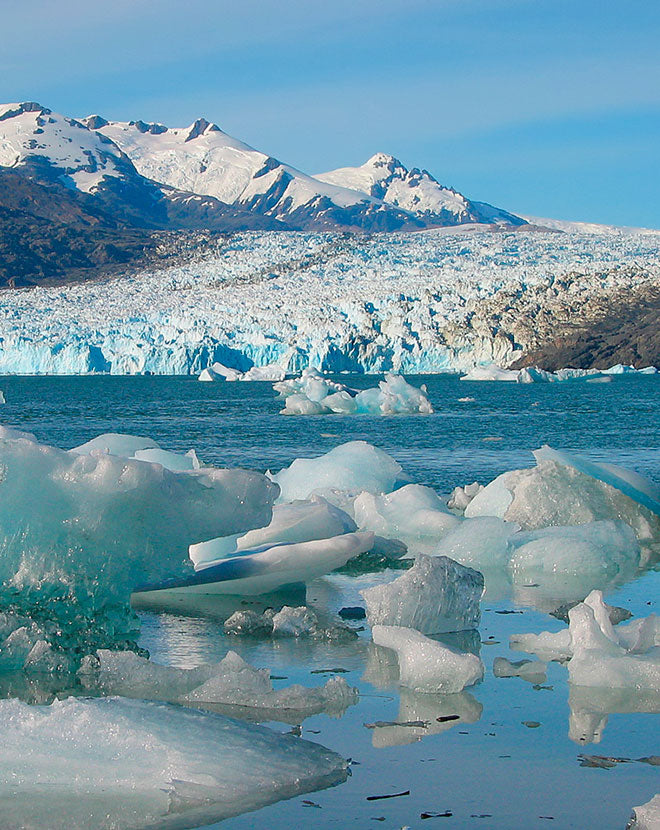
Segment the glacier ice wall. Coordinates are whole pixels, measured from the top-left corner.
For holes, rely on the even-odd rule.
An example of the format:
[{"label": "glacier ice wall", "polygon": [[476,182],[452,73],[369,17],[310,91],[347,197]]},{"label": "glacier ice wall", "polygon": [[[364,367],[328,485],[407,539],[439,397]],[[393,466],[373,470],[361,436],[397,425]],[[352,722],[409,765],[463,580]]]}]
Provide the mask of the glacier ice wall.
[{"label": "glacier ice wall", "polygon": [[292,373],[309,366],[331,371],[430,373],[468,369],[477,364],[495,363],[505,366],[521,356],[531,333],[517,330],[510,304],[517,298],[527,298],[530,318],[552,321],[555,308],[571,314],[573,322],[592,298],[636,288],[659,275],[657,234],[596,236],[573,234],[455,232],[434,231],[416,234],[382,234],[371,236],[312,233],[246,233],[234,235],[217,257],[154,272],[132,274],[96,283],[0,292],[0,373],[35,374],[198,374],[214,362],[241,370],[277,363]]}]

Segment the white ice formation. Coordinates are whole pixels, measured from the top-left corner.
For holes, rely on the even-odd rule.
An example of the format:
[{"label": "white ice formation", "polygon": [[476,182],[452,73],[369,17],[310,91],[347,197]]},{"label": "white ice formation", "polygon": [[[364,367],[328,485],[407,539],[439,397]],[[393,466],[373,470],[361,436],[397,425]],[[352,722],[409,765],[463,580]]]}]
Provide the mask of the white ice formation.
[{"label": "white ice formation", "polygon": [[339,756],[314,743],[214,714],[160,703],[118,698],[84,699],[69,698],[44,706],[27,705],[16,699],[0,700],[4,737],[0,760],[0,824],[4,827],[47,827],[51,830],[83,830],[92,826],[103,829],[156,826],[169,830],[205,825],[345,780],[347,765]]},{"label": "white ice formation", "polygon": [[524,383],[552,383],[566,381],[584,380],[591,381],[608,381],[611,375],[632,374],[650,375],[657,374],[659,370],[655,367],[648,367],[639,370],[632,366],[617,364],[607,369],[582,369],[566,368],[553,372],[547,371],[535,366],[516,370],[504,368],[495,364],[476,366],[459,379],[466,381],[498,381]]},{"label": "white ice formation", "polygon": [[476,481],[463,487],[459,486],[455,487],[451,494],[447,504],[450,509],[464,512],[471,500],[485,487]]},{"label": "white ice formation", "polygon": [[274,690],[269,669],[254,669],[232,650],[219,663],[199,666],[191,669],[181,669],[158,664],[127,651],[119,652],[99,650],[96,654],[85,659],[78,673],[86,688],[108,695],[119,695],[126,697],[164,700],[204,708],[219,708],[228,713],[241,714],[241,710],[265,720],[275,712],[287,713],[287,722],[293,714],[298,719],[323,711],[334,713],[341,712],[357,701],[357,690],[350,687],[342,677],[332,677],[322,687],[306,688],[298,684]]},{"label": "white ice formation", "polygon": [[295,637],[293,638],[305,637],[328,640],[345,640],[354,638],[356,635],[354,631],[343,624],[339,618],[321,619],[315,611],[305,606],[284,606],[278,611],[268,609],[260,614],[251,609],[237,610],[223,624],[225,633],[252,636]]},{"label": "white ice formation", "polygon": [[446,557],[431,557],[420,554],[412,568],[390,583],[374,586],[360,591],[367,605],[367,620],[371,626],[403,626],[427,634],[461,631],[478,628],[480,617],[480,601],[484,586],[483,576],[478,572],[464,566]]},{"label": "white ice formation", "polygon": [[268,382],[281,381],[285,378],[286,372],[282,367],[277,364],[270,364],[263,366],[253,366],[245,372],[225,366],[219,362],[215,362],[200,373],[198,380],[203,382],[232,381],[264,381]]},{"label": "white ice formation", "polygon": [[425,636],[416,630],[396,625],[375,625],[372,629],[372,636],[375,644],[395,651],[398,659],[400,684],[417,692],[451,694],[457,693],[482,679],[484,671],[483,663],[476,655],[459,653]]},{"label": "white ice formation", "polygon": [[284,502],[299,499],[306,499],[316,493],[329,496],[330,491],[342,491],[356,495],[363,491],[374,493],[388,493],[408,480],[398,462],[386,453],[364,441],[353,441],[338,446],[322,456],[309,459],[305,458],[298,458],[292,462],[290,466],[271,476],[272,480],[279,485],[281,491],[279,501]]},{"label": "white ice formation", "polygon": [[465,517],[495,516],[530,530],[555,525],[576,525],[603,520],[621,520],[632,527],[640,539],[650,538],[660,530],[660,488],[652,482],[632,472],[606,464],[598,464],[568,453],[544,447],[534,452],[537,464],[534,468],[510,471],[499,476],[474,497],[465,510]]},{"label": "white ice formation", "polygon": [[[30,609],[37,600],[43,614],[53,614],[65,626],[81,625],[78,635],[98,636],[97,646],[121,636],[122,625],[135,628],[128,604],[131,592],[141,584],[193,573],[187,554],[189,544],[196,539],[240,532],[269,522],[278,488],[265,476],[247,471],[209,468],[174,473],[162,465],[111,454],[107,451],[135,452],[136,445],[146,446],[144,440],[124,436],[104,437],[72,452],[37,443],[33,436],[2,428],[0,439],[0,595],[16,609]],[[39,493],[40,510],[35,510],[35,493]],[[77,615],[69,613],[72,604]]]},{"label": "white ice formation", "polygon": [[275,384],[276,391],[285,396],[285,406],[281,413],[285,415],[356,414],[392,415],[399,414],[431,414],[433,409],[427,397],[427,391],[424,385],[418,389],[407,383],[403,377],[385,372],[385,380],[379,382],[378,388],[370,388],[357,392],[325,380],[314,370],[305,370],[299,380]]},{"label": "white ice formation", "polygon": [[414,547],[417,553],[421,542],[432,548],[437,540],[460,523],[460,519],[449,511],[444,503],[432,488],[414,484],[409,484],[387,494],[362,493],[354,500],[353,507],[356,524],[363,530],[371,530],[383,537],[397,539],[406,544],[409,550]]},{"label": "white ice formation", "polygon": [[554,633],[528,634],[514,635],[510,647],[536,654],[542,659],[568,660],[569,680],[574,685],[620,689],[632,688],[641,691],[660,693],[660,618],[654,615],[614,627],[610,621],[608,607],[603,600],[602,591],[594,590],[580,603],[569,610],[569,627]]}]

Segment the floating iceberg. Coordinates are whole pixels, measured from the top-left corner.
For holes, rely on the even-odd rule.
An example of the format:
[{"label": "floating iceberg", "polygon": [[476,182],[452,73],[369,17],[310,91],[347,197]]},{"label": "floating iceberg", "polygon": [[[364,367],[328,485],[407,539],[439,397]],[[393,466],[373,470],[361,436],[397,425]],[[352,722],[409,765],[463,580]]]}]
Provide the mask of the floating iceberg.
[{"label": "floating iceberg", "polygon": [[389,494],[375,494],[363,491],[355,500],[353,506],[355,521],[362,530],[371,530],[383,537],[399,539],[411,550],[415,544],[423,540],[434,542],[460,523],[460,519],[451,513],[433,489],[421,485],[409,484]]},{"label": "floating iceberg", "polygon": [[292,607],[284,605],[277,613],[272,607],[260,614],[250,609],[236,610],[224,623],[224,633],[250,636],[297,637],[310,637],[315,639],[336,640],[354,639],[356,635],[354,631],[341,622],[338,618],[330,620],[320,619],[318,614],[305,606]]},{"label": "floating iceberg", "polygon": [[659,495],[657,485],[637,474],[607,465],[593,463],[577,457],[545,447],[534,453],[537,463],[537,467],[506,472],[495,479],[473,498],[464,511],[467,518],[488,515],[518,523],[525,529],[543,528],[552,525],[577,525],[600,520],[621,520],[632,527],[640,539],[647,539],[660,532],[660,520],[654,511]]},{"label": "floating iceberg", "polygon": [[480,617],[480,599],[485,585],[482,574],[445,557],[432,557],[420,555],[410,569],[392,582],[367,588],[360,592],[367,604],[367,620],[371,626],[401,626],[429,634],[459,631],[478,628]]},{"label": "floating iceberg", "polygon": [[[374,533],[349,533],[329,538],[300,543],[268,545],[243,551],[237,555],[214,560],[203,549],[206,545],[212,552],[216,539],[194,546],[201,557],[195,574],[188,577],[168,579],[158,583],[142,584],[136,589],[139,593],[148,594],[159,591],[183,591],[187,593],[244,595],[256,595],[270,592],[287,585],[308,582],[346,564],[352,558],[371,549],[374,539]],[[219,539],[222,545],[226,539]]]},{"label": "floating iceberg", "polygon": [[285,407],[280,413],[286,415],[357,414],[392,415],[397,414],[429,414],[434,411],[427,397],[427,390],[423,385],[420,390],[407,383],[403,377],[385,372],[385,380],[380,382],[378,387],[355,392],[346,388],[333,388],[327,380],[304,373],[300,383],[277,384],[276,391],[293,390],[285,399]]},{"label": "floating iceberg", "polygon": [[357,690],[352,688],[341,677],[332,677],[322,687],[310,688],[296,685],[274,690],[268,669],[255,669],[234,652],[230,650],[218,664],[200,666],[190,669],[180,669],[158,664],[130,652],[114,652],[100,649],[96,654],[85,659],[78,674],[86,688],[107,695],[120,695],[124,697],[165,700],[241,716],[245,712],[248,716],[280,720],[282,714],[287,714],[286,723],[294,715],[296,720],[321,712],[340,713],[357,701]]},{"label": "floating iceberg", "polygon": [[158,443],[147,437],[116,433],[105,433],[79,446],[72,448],[69,452],[80,455],[90,455],[97,452],[128,458],[133,457],[136,452],[143,450],[153,449],[157,450],[161,448]]},{"label": "floating iceberg", "polygon": [[511,647],[536,654],[543,659],[568,659],[569,681],[574,685],[656,692],[660,690],[660,619],[653,614],[648,617],[614,627],[610,620],[608,606],[604,603],[601,591],[594,590],[580,603],[569,610],[569,627],[556,633],[544,632],[540,635],[526,634],[511,637]]},{"label": "floating iceberg", "polygon": [[484,489],[484,486],[475,481],[471,484],[465,485],[464,487],[458,486],[453,490],[448,501],[448,507],[453,510],[464,511],[472,499],[480,492]]},{"label": "floating iceberg", "polygon": [[217,715],[160,703],[115,698],[55,700],[50,706],[29,706],[18,700],[0,700],[5,749],[0,752],[0,824],[4,827],[47,827],[51,830],[82,830],[90,827],[120,830],[151,826],[176,830],[210,824],[297,795],[345,781],[348,763],[334,753],[312,743]]},{"label": "floating iceberg", "polygon": [[400,465],[388,454],[364,441],[353,441],[338,446],[322,456],[306,459],[297,457],[290,466],[271,476],[272,480],[280,486],[280,502],[292,501],[298,499],[306,499],[315,493],[324,493],[331,490],[346,491],[356,495],[363,491],[374,493],[388,493],[404,483],[408,483]]},{"label": "floating iceberg", "polygon": [[297,377],[275,383],[273,388],[277,392],[279,397],[285,399],[296,395],[314,402],[319,402],[326,398],[334,393],[345,392],[354,395],[358,393],[342,384],[330,380],[315,368],[309,366]]},{"label": "floating iceberg", "polygon": [[550,383],[566,381],[600,379],[604,376],[627,374],[655,374],[659,371],[653,367],[638,370],[631,366],[625,366],[618,364],[605,370],[564,368],[554,372],[547,371],[535,366],[523,368],[518,370],[506,369],[492,363],[485,365],[480,365],[471,369],[459,379],[467,381],[504,381],[522,383]]},{"label": "floating iceberg", "polygon": [[449,557],[464,565],[478,569],[486,569],[500,568],[508,563],[511,553],[511,540],[520,529],[518,525],[493,516],[479,516],[479,517],[465,520],[459,523],[436,543],[435,554]]},{"label": "floating iceberg", "polygon": [[203,370],[197,379],[202,382],[225,381],[237,381],[242,378],[243,373],[235,369],[227,367],[220,363],[216,362],[209,367]]},{"label": "floating iceberg", "polygon": [[474,684],[483,678],[484,670],[483,664],[477,655],[458,653],[412,629],[394,625],[375,625],[372,629],[372,636],[375,644],[395,651],[398,659],[400,684],[415,691],[426,693],[454,694],[460,692],[467,686]]},{"label": "floating iceberg", "polygon": [[[104,435],[101,440],[101,452],[68,452],[21,437],[5,437],[0,444],[0,595],[6,607],[19,611],[37,606],[49,642],[65,643],[83,637],[94,648],[121,641],[136,628],[128,599],[137,584],[193,573],[186,551],[192,539],[237,533],[269,522],[277,487],[262,474],[238,470],[205,469],[185,474],[173,473],[159,465],[109,454],[103,450],[135,451],[134,444],[127,449],[122,435],[118,445]],[[54,622],[50,636],[46,619]]]},{"label": "floating iceberg", "polygon": [[336,507],[323,498],[314,495],[308,500],[298,500],[288,503],[276,505],[273,509],[271,522],[268,526],[250,531],[245,534],[232,536],[190,546],[189,556],[197,569],[205,563],[269,544],[298,543],[333,537],[342,534],[356,531],[358,527],[351,517],[344,511]]}]

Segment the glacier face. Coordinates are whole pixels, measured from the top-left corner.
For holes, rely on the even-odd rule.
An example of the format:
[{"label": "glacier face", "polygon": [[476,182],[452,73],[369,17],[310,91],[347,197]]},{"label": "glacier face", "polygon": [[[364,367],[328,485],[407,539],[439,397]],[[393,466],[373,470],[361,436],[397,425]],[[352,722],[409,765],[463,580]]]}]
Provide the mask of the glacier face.
[{"label": "glacier face", "polygon": [[0,292],[0,373],[35,374],[197,374],[215,361],[241,370],[276,363],[293,372],[309,366],[332,371],[429,373],[465,370],[482,363],[510,364],[554,328],[576,323],[612,298],[657,285],[660,269],[659,234],[502,233],[436,230],[413,234],[350,235],[321,233],[249,232],[233,235],[218,256],[155,272],[131,273],[103,282]]}]

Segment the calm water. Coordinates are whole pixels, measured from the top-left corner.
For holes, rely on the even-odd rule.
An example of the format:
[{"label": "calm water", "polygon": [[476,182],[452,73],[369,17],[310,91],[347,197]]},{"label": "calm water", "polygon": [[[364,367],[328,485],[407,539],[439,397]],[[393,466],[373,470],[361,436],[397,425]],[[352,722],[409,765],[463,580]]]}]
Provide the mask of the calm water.
[{"label": "calm water", "polygon": [[[480,652],[487,670],[484,682],[451,699],[400,692],[385,665],[377,669],[366,632],[356,642],[340,645],[289,641],[253,641],[223,636],[221,616],[212,612],[142,613],[142,643],[157,661],[185,667],[221,658],[230,646],[252,663],[270,667],[283,685],[299,682],[312,687],[325,681],[315,670],[342,667],[348,682],[360,688],[361,700],[337,720],[320,714],[302,724],[302,735],[355,760],[350,779],[340,787],[284,802],[223,822],[223,828],[433,827],[518,829],[540,827],[623,830],[632,806],[647,802],[660,788],[658,768],[635,760],[605,770],[579,765],[582,753],[633,759],[660,754],[660,718],[631,698],[622,713],[610,713],[600,744],[579,745],[569,739],[569,691],[564,667],[550,663],[547,680],[538,687],[519,678],[495,679],[491,666],[497,655],[517,661],[527,655],[508,651],[508,636],[523,631],[557,630],[563,625],[539,610],[532,594],[513,598],[503,588],[484,599]],[[1,378],[0,384],[9,402],[2,409],[2,421],[35,432],[40,440],[68,448],[107,431],[149,435],[168,449],[184,451],[194,447],[205,462],[276,471],[298,456],[315,456],[346,440],[365,439],[394,455],[416,482],[431,485],[446,494],[459,483],[486,482],[503,471],[533,464],[531,450],[545,443],[628,466],[660,481],[660,379],[653,377],[617,377],[609,384],[527,385],[459,382],[455,377],[414,378],[413,383],[426,382],[437,414],[426,417],[281,417],[269,383],[204,384],[182,377]],[[637,616],[656,611],[660,573],[653,571],[606,594],[608,601],[628,608]],[[357,581],[334,575],[310,585],[309,601],[333,610],[355,600]],[[432,729],[391,728],[368,729],[365,722],[426,719],[456,713],[463,718]],[[369,802],[368,796],[411,790],[409,796]],[[340,378],[359,387],[374,385],[372,378]],[[423,819],[421,814],[447,811],[453,815]],[[276,723],[272,728],[287,732],[292,726]],[[660,700],[644,706],[660,712]]]}]

